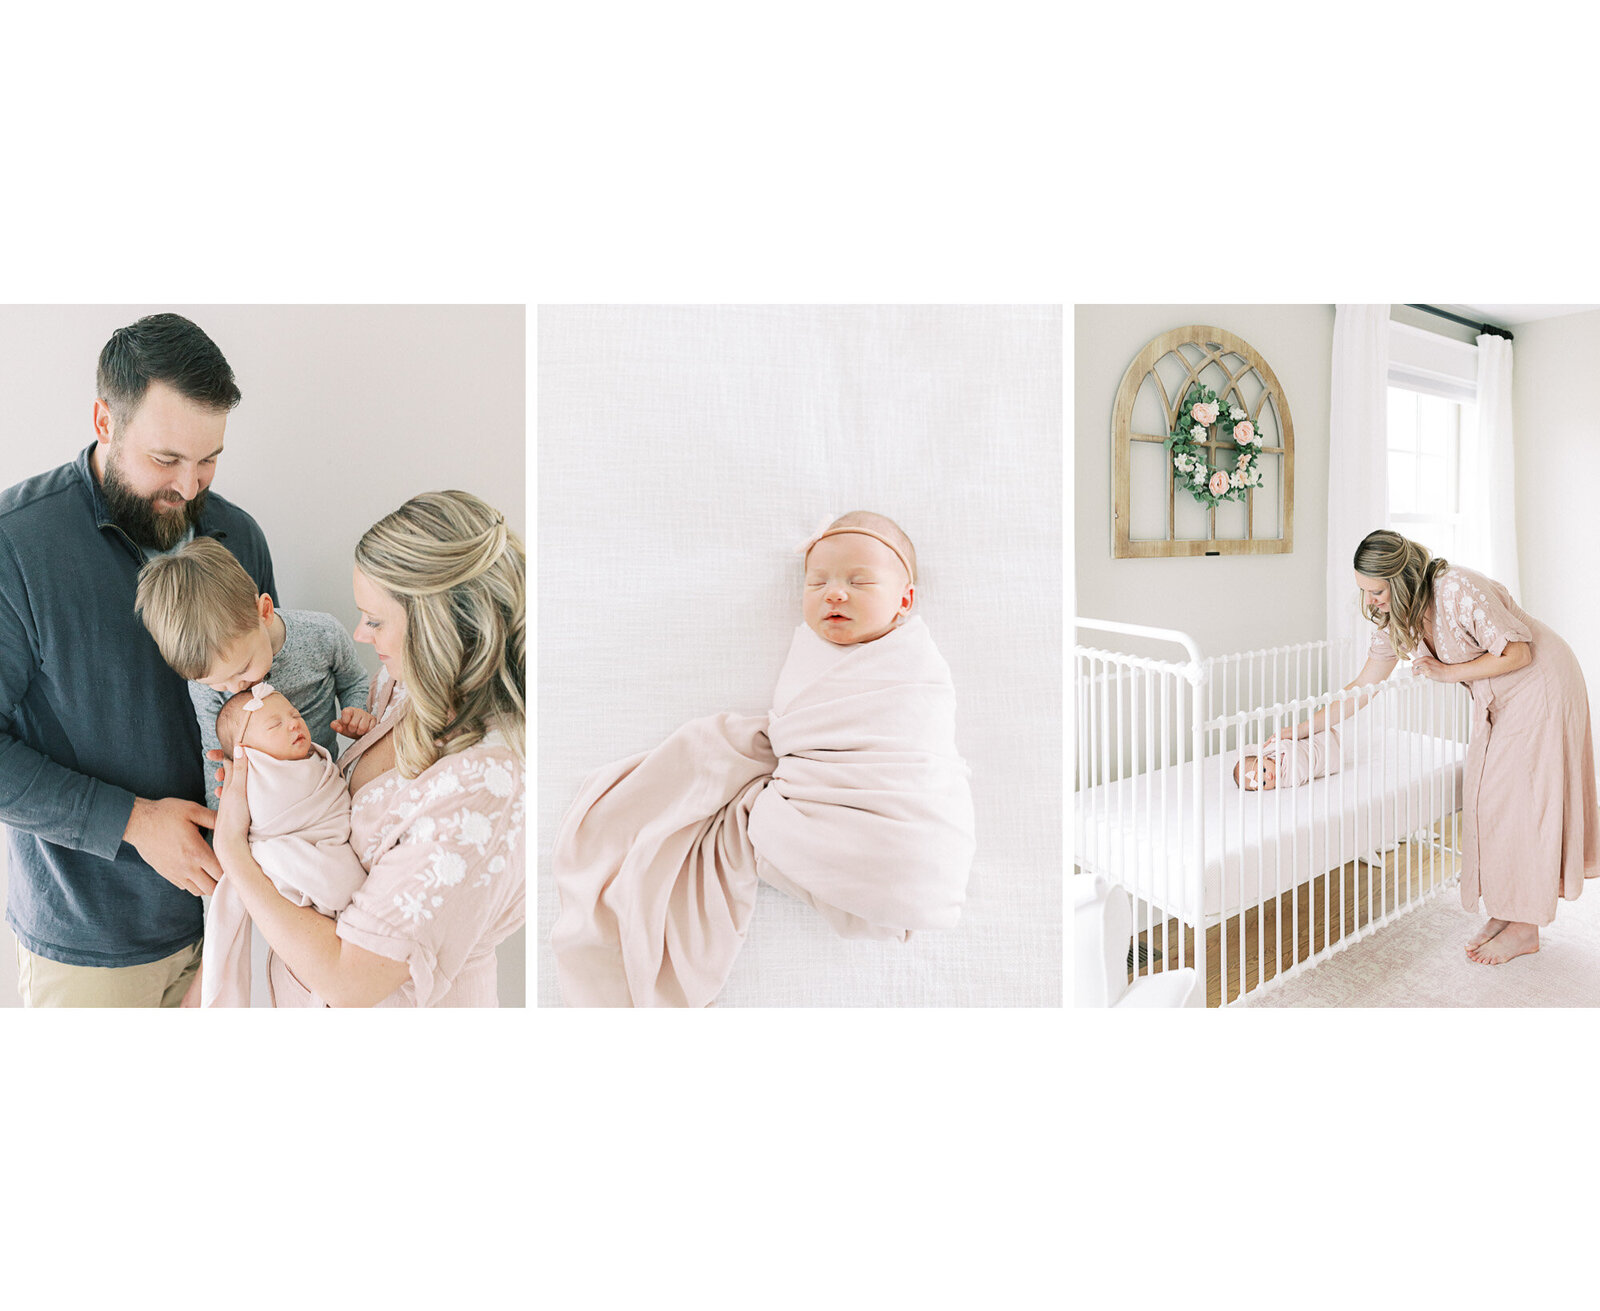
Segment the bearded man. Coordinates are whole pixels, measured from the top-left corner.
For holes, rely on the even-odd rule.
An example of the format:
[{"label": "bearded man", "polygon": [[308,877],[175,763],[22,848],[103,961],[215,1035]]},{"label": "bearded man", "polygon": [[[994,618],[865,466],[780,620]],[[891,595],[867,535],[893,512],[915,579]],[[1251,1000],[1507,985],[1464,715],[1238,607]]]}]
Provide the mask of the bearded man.
[{"label": "bearded man", "polygon": [[115,332],[99,356],[93,442],[74,461],[0,492],[0,822],[6,827],[9,865],[6,919],[18,938],[19,992],[28,1006],[179,1006],[199,969],[203,894],[211,891],[221,870],[203,833],[215,818],[206,805],[199,736],[185,682],[166,665],[134,610],[137,573],[146,561],[202,534],[226,544],[262,591],[278,601],[267,542],[251,516],[209,490],[223,448],[226,420],[241,398],[226,358],[200,327],[176,314],[157,314]]}]

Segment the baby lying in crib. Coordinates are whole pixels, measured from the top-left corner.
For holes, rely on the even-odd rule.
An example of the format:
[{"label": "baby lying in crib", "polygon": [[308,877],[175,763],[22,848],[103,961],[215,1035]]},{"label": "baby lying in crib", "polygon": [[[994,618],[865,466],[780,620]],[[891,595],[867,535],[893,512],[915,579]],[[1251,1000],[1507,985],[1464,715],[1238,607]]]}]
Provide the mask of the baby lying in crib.
[{"label": "baby lying in crib", "polygon": [[[326,748],[314,742],[303,718],[289,701],[265,682],[226,700],[216,720],[216,731],[223,750],[231,758],[239,747],[249,760],[250,844],[255,859],[285,898],[331,917],[346,907],[367,876],[350,845],[350,799],[344,779]],[[214,891],[208,911],[202,957],[202,1006],[250,1004],[250,919],[225,877]]]},{"label": "baby lying in crib", "polygon": [[1283,740],[1276,734],[1262,744],[1258,754],[1244,754],[1234,768],[1234,782],[1244,790],[1274,790],[1280,785],[1287,787],[1297,786],[1339,771],[1341,766],[1339,728],[1331,727],[1302,740]]},{"label": "baby lying in crib", "polygon": [[567,1005],[706,1005],[720,992],[748,929],[760,880],[805,903],[842,937],[904,941],[913,933],[952,928],[958,921],[974,851],[974,820],[968,768],[955,747],[955,694],[949,669],[920,617],[910,618],[916,586],[916,555],[907,534],[883,515],[860,511],[835,518],[802,544],[803,610],[766,715],[717,714],[684,725],[654,749],[592,773],[561,823],[551,860],[561,906],[551,940]]}]

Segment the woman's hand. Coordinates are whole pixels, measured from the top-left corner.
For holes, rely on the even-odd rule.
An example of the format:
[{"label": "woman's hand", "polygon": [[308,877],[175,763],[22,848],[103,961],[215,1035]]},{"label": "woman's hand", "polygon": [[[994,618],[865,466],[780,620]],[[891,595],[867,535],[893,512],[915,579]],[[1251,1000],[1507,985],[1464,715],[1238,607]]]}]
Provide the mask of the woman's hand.
[{"label": "woman's hand", "polygon": [[1413,656],[1412,663],[1413,673],[1437,682],[1448,683],[1457,681],[1456,676],[1451,667],[1432,657],[1420,653]]},{"label": "woman's hand", "polygon": [[1261,745],[1263,749],[1279,741],[1292,742],[1303,736],[1302,731],[1309,726],[1305,720],[1300,723],[1286,726],[1268,737]]},{"label": "woman's hand", "polygon": [[339,717],[332,722],[331,726],[336,733],[349,739],[358,739],[364,736],[377,726],[378,722],[375,716],[363,709],[354,707],[345,707]]},{"label": "woman's hand", "polygon": [[241,851],[248,853],[248,836],[250,816],[247,792],[248,782],[248,762],[242,748],[232,763],[232,768],[226,770],[226,781],[221,790],[221,799],[217,812],[214,834],[214,846],[219,858]]},{"label": "woman's hand", "polygon": [[217,786],[212,789],[215,795],[220,798],[223,792],[227,774],[227,768],[223,752],[217,748],[206,752],[206,758],[210,761],[219,763],[219,767],[214,776]]}]

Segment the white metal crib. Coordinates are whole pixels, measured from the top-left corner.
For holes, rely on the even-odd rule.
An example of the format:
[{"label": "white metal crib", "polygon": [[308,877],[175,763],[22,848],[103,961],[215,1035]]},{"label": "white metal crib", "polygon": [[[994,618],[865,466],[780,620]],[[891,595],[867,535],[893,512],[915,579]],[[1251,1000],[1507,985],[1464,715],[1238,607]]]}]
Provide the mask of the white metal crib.
[{"label": "white metal crib", "polygon": [[1188,653],[1181,662],[1083,645],[1074,646],[1077,727],[1075,841],[1079,870],[1104,875],[1126,888],[1136,904],[1132,969],[1136,975],[1192,966],[1210,986],[1212,1005],[1239,1002],[1325,960],[1456,881],[1459,856],[1455,833],[1471,718],[1465,689],[1413,676],[1404,664],[1339,724],[1341,768],[1301,786],[1245,792],[1232,777],[1241,751],[1333,704],[1352,705],[1335,678],[1360,663],[1322,641],[1205,658],[1192,638],[1180,632],[1079,617],[1076,628],[1118,636],[1120,646],[1179,645]]}]

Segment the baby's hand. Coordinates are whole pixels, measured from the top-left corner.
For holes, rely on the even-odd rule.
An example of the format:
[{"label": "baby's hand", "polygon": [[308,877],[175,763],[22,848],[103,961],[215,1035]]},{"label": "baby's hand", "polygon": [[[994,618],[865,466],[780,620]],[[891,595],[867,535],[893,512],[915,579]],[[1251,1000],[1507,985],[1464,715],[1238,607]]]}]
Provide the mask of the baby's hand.
[{"label": "baby's hand", "polygon": [[340,716],[332,722],[331,727],[339,734],[347,738],[356,739],[365,735],[377,726],[378,721],[374,716],[362,708],[348,707],[342,711]]}]

